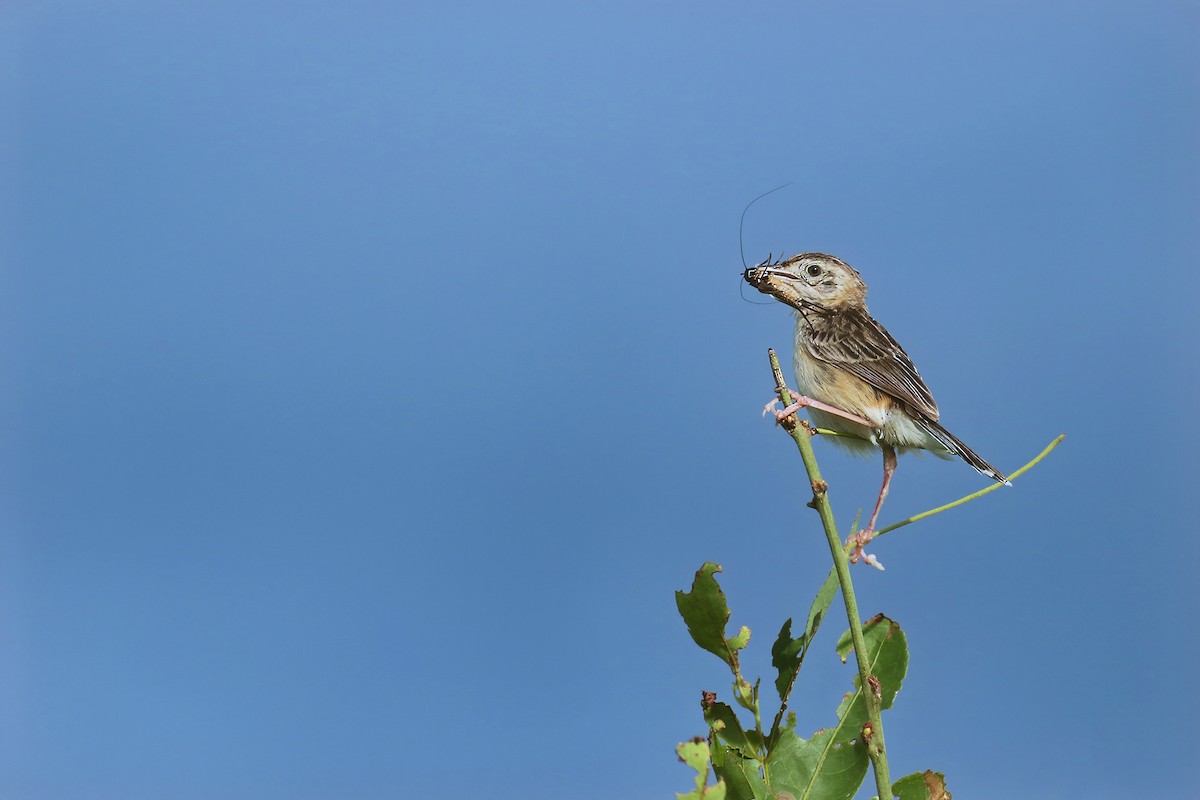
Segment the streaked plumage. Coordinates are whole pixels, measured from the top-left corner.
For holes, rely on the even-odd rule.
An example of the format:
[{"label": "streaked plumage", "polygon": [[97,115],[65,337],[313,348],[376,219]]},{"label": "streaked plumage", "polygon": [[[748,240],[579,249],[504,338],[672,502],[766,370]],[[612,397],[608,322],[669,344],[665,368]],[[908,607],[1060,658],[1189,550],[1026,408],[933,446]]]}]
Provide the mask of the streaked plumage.
[{"label": "streaked plumage", "polygon": [[836,443],[857,451],[884,450],[885,480],[876,508],[864,533],[869,539],[888,486],[897,451],[920,448],[946,458],[956,454],[985,476],[1006,484],[1004,475],[940,425],[937,403],[904,349],[868,312],[866,302],[867,286],[857,271],[836,257],[819,253],[805,253],[777,262],[764,262],[746,270],[743,276],[751,285],[794,308],[796,312],[794,367],[799,389],[805,396],[873,423],[868,426],[810,406],[809,412],[818,426],[853,435],[833,438]]}]

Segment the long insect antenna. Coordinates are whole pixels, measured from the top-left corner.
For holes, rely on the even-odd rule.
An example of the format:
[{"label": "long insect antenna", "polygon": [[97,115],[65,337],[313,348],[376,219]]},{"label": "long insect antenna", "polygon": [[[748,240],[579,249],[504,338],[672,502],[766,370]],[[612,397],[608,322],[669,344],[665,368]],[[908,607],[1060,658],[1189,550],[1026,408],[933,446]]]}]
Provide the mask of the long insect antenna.
[{"label": "long insect antenna", "polygon": [[[749,270],[744,257],[744,222],[746,214],[751,206],[768,195],[790,186],[793,182],[788,182],[763,193],[751,200],[743,210],[739,223],[739,250],[744,269]],[[774,301],[766,301],[760,302],[747,298],[744,293],[745,282],[743,278],[744,273],[738,277],[739,287],[739,295],[744,302],[757,305],[771,305]],[[782,250],[781,255],[777,260],[772,253],[760,264],[768,266],[777,266],[782,260]]]},{"label": "long insect antenna", "polygon": [[761,194],[748,203],[742,212],[739,224],[739,249],[744,268],[749,269],[744,257],[744,221],[747,211],[757,202],[768,195],[787,187],[793,183],[789,182]]}]

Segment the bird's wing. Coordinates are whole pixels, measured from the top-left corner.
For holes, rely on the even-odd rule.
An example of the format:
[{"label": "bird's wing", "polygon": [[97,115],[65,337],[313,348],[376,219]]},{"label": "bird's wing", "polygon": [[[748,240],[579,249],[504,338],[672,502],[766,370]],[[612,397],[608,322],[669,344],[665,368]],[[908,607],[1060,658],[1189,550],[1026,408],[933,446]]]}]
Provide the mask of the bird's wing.
[{"label": "bird's wing", "polygon": [[806,347],[814,358],[847,371],[879,390],[901,401],[932,422],[937,422],[939,415],[935,400],[910,359],[903,349],[882,326],[865,312],[846,311],[821,317],[804,338]]}]

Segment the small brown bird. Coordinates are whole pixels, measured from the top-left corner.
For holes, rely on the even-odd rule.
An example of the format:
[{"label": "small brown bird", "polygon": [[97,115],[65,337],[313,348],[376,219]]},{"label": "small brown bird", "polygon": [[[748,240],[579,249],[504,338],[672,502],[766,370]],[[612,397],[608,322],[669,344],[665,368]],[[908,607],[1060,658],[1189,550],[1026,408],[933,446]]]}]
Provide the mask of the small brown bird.
[{"label": "small brown bird", "polygon": [[852,561],[862,556],[867,562],[882,568],[874,557],[863,555],[862,547],[870,541],[896,465],[896,455],[911,449],[927,450],[940,457],[959,456],[986,477],[1009,485],[1004,475],[939,424],[939,413],[935,400],[907,354],[883,326],[869,315],[865,301],[867,287],[857,271],[836,257],[819,253],[803,253],[781,261],[765,261],[744,271],[744,279],[761,292],[769,294],[796,310],[794,371],[802,396],[790,407],[776,414],[779,420],[806,406],[816,425],[849,435],[833,437],[835,442],[860,453],[882,448],[884,465],[883,484],[867,527],[850,538],[856,546]]}]

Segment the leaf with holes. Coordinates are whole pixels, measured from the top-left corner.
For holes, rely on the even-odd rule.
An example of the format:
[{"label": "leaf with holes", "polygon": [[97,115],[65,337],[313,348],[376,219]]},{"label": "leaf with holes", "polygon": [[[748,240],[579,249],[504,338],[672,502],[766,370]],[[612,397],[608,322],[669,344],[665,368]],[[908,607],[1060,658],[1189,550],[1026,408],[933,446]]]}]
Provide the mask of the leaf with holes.
[{"label": "leaf with holes", "polygon": [[711,730],[723,744],[742,751],[747,755],[753,755],[756,750],[755,741],[751,741],[751,734],[744,730],[735,712],[728,704],[714,701],[704,708],[704,717]]}]

